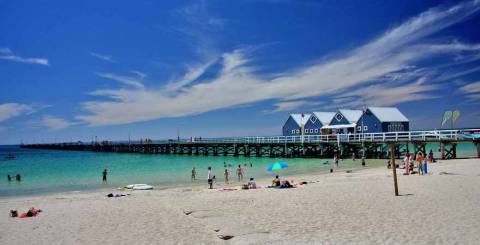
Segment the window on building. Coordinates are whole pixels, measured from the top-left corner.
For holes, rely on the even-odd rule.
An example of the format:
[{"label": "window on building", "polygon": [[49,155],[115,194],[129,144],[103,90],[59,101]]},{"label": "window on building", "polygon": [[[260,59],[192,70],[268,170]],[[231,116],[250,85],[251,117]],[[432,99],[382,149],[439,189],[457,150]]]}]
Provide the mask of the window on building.
[{"label": "window on building", "polygon": [[310,119],[311,122],[314,123],[316,122],[317,118],[314,116],[313,115]]},{"label": "window on building", "polygon": [[313,133],[314,130],[312,129],[308,130],[311,132],[309,133]]},{"label": "window on building", "polygon": [[298,129],[296,129],[296,133],[299,134],[300,132],[300,130]]},{"label": "window on building", "polygon": [[304,129],[304,133],[308,133],[308,129]]},{"label": "window on building", "polygon": [[362,127],[361,129],[361,126],[358,126],[357,129],[357,131],[361,131]]},{"label": "window on building", "polygon": [[337,121],[341,121],[343,118],[343,116],[339,113],[338,112],[335,116],[335,117]]},{"label": "window on building", "polygon": [[368,126],[364,126],[363,130],[366,131],[368,131]]},{"label": "window on building", "polygon": [[292,132],[292,134],[295,134],[295,129],[293,129]]},{"label": "window on building", "polygon": [[320,131],[317,129],[315,129],[315,133],[318,133]]}]

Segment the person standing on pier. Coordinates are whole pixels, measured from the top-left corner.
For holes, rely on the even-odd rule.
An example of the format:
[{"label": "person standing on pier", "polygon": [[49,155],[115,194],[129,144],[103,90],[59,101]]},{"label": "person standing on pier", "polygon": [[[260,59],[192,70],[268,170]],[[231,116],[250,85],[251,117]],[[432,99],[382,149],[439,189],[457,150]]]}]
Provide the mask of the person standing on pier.
[{"label": "person standing on pier", "polygon": [[239,183],[241,181],[243,181],[243,171],[241,165],[238,165],[237,171],[236,171],[237,173]]},{"label": "person standing on pier", "polygon": [[213,181],[215,178],[215,177],[212,171],[212,169],[209,165],[208,170],[207,177],[209,188],[209,189],[213,189]]},{"label": "person standing on pier", "polygon": [[105,184],[107,181],[107,169],[104,169],[102,173],[102,180]]},{"label": "person standing on pier", "polygon": [[194,166],[191,172],[191,180],[194,181],[196,180],[196,171]]}]

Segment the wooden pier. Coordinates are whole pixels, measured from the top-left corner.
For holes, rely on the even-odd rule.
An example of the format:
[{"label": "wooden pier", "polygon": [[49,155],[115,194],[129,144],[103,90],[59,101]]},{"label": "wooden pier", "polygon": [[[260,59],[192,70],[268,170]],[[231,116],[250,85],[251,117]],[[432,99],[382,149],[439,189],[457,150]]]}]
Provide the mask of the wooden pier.
[{"label": "wooden pier", "polygon": [[441,130],[419,131],[376,133],[321,135],[289,136],[218,138],[170,140],[145,142],[131,142],[73,143],[41,144],[27,144],[20,146],[24,148],[59,150],[66,150],[129,153],[164,154],[221,156],[268,157],[296,157],[329,158],[336,154],[342,157],[350,157],[354,152],[359,158],[365,153],[365,158],[389,158],[390,145],[395,144],[395,151],[396,157],[402,157],[406,152],[410,144],[414,147],[411,154],[415,156],[419,153],[428,154],[426,150],[426,143],[438,143],[442,159],[452,159],[457,158],[457,144],[463,142],[470,142],[476,145],[477,157],[480,157],[480,129],[463,129],[461,130]]}]

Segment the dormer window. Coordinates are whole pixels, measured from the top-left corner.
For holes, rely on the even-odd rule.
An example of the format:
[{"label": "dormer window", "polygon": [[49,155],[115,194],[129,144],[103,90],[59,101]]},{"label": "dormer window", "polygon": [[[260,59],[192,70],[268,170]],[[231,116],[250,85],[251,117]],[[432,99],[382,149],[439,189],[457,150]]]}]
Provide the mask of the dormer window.
[{"label": "dormer window", "polygon": [[343,118],[343,116],[339,113],[338,112],[335,116],[335,117],[337,121],[341,121]]}]

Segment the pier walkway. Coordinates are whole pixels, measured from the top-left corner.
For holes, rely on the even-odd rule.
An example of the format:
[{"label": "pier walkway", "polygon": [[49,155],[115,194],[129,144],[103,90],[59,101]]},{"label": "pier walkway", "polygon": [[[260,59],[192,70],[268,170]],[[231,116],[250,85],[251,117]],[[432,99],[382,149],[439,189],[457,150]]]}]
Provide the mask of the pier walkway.
[{"label": "pier walkway", "polygon": [[264,136],[217,138],[195,138],[175,140],[157,140],[145,142],[135,141],[122,141],[114,142],[110,141],[85,143],[27,144],[20,146],[26,148],[64,150],[98,151],[107,152],[119,152],[165,154],[210,155],[254,156],[259,157],[263,156],[276,157],[332,157],[335,153],[344,156],[349,156],[355,153],[360,157],[364,151],[367,158],[388,158],[389,145],[395,144],[397,157],[406,153],[408,145],[412,144],[415,154],[420,153],[427,154],[425,147],[427,143],[438,143],[442,159],[456,158],[456,145],[461,142],[470,142],[476,144],[477,156],[480,157],[480,129],[462,129],[460,130],[433,130],[379,133],[343,134],[315,135],[291,136]]}]

